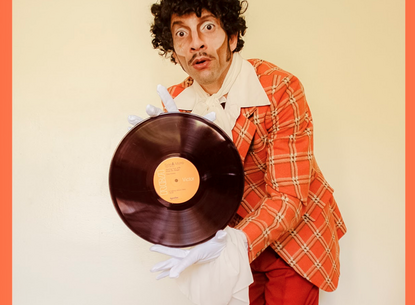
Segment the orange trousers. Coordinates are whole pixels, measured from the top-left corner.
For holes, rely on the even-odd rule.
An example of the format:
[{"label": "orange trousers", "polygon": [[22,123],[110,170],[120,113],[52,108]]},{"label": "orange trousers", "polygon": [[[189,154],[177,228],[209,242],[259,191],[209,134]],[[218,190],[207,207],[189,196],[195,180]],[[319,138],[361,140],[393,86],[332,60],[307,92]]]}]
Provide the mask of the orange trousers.
[{"label": "orange trousers", "polygon": [[249,289],[250,305],[318,305],[319,299],[319,288],[308,281],[301,276],[281,258],[269,246],[264,252],[251,263],[251,267],[254,279]]}]

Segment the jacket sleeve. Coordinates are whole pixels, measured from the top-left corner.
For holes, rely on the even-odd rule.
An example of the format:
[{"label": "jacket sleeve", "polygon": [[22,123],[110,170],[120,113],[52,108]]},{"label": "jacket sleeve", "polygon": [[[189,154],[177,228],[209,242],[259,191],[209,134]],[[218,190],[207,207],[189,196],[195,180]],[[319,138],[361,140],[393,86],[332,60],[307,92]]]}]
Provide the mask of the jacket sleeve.
[{"label": "jacket sleeve", "polygon": [[[265,194],[259,202],[250,204],[252,208],[236,227],[246,234],[249,246],[249,258],[251,262],[271,244],[276,241],[284,234],[294,229],[300,220],[307,202],[308,193],[312,170],[313,159],[313,132],[312,121],[302,85],[296,77],[288,74],[284,77],[274,77],[268,86],[264,88],[270,98],[271,105],[267,109],[264,121],[265,129],[258,128],[257,132],[266,131],[256,136],[266,140],[266,145],[262,152],[256,152],[252,146],[247,156],[254,160],[262,159],[256,154],[263,153],[262,160],[265,160],[265,172],[264,176],[265,188]],[[249,186],[251,176],[246,172],[246,180]]]}]

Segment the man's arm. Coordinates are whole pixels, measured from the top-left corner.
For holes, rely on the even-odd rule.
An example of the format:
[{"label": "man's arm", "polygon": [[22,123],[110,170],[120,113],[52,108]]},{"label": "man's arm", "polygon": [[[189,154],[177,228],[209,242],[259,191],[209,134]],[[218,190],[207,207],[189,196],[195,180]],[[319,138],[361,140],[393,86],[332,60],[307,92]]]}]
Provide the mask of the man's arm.
[{"label": "man's arm", "polygon": [[[311,117],[302,85],[296,77],[289,75],[283,78],[274,77],[268,90],[276,90],[272,95],[269,113],[265,113],[266,128],[268,133],[266,137],[267,144],[266,153],[266,170],[264,178],[266,195],[243,219],[235,228],[241,230],[247,235],[250,261],[254,260],[264,250],[272,243],[279,239],[282,235],[295,227],[299,221],[306,205],[311,177],[313,157],[313,129]],[[249,152],[251,160],[257,160],[262,157],[256,155],[255,148],[251,148]],[[248,172],[245,180],[249,185],[251,178]],[[251,202],[251,206],[256,205]]]}]

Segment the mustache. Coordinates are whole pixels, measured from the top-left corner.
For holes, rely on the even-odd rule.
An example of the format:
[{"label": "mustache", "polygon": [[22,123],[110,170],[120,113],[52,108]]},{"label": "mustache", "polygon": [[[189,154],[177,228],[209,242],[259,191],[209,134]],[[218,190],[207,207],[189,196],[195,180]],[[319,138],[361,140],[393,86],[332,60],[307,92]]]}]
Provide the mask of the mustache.
[{"label": "mustache", "polygon": [[190,60],[188,62],[189,65],[192,65],[193,61],[198,57],[203,57],[201,56],[211,58],[213,57],[209,55],[205,52],[199,52],[195,54],[194,54]]}]

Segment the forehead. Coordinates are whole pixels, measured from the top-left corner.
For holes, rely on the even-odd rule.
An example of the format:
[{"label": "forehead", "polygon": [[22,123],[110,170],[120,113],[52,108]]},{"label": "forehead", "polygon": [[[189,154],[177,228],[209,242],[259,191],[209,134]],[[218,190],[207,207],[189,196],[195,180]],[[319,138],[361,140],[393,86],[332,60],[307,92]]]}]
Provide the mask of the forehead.
[{"label": "forehead", "polygon": [[170,27],[172,28],[175,26],[180,25],[195,24],[203,22],[207,20],[214,20],[219,23],[220,23],[219,19],[216,17],[210,12],[204,9],[203,9],[199,18],[194,11],[186,14],[180,15],[173,13],[171,17]]}]

